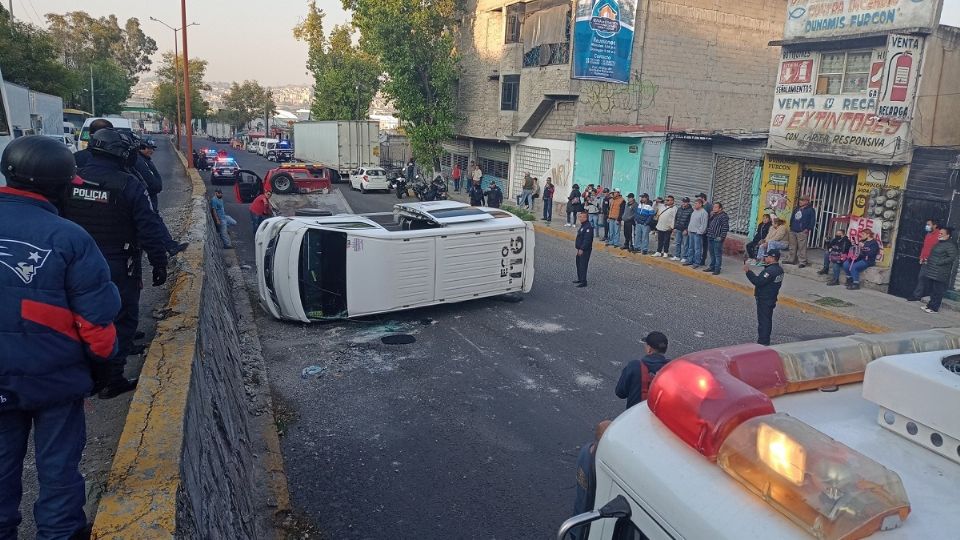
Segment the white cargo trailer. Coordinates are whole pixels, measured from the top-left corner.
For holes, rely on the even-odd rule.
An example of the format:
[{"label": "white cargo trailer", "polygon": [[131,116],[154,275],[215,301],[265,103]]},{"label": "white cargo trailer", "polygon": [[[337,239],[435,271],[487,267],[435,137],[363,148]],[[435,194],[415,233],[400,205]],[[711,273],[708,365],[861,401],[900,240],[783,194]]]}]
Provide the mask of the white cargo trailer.
[{"label": "white cargo trailer", "polygon": [[227,143],[230,139],[233,131],[230,125],[222,122],[207,122],[207,134],[209,139],[217,143]]},{"label": "white cargo trailer", "polygon": [[455,201],[396,204],[393,212],[357,215],[280,217],[268,219],[261,224],[256,235],[256,258],[260,303],[273,317],[304,322],[348,318],[530,291],[533,283],[535,233],[532,225],[503,210],[471,206]]},{"label": "white cargo trailer", "polygon": [[380,166],[380,134],[378,121],[363,121],[335,121],[299,122],[294,124],[294,158],[307,162],[322,163],[327,167],[338,172],[341,179],[346,180],[351,172],[363,167]]}]

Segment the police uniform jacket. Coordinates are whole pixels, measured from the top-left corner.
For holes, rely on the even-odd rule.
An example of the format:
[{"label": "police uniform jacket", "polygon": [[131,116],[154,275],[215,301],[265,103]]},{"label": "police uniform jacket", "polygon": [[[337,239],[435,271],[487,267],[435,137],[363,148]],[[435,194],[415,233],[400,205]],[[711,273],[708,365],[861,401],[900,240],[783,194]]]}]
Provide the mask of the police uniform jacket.
[{"label": "police uniform jacket", "polygon": [[104,362],[117,351],[116,333],[112,322],[120,309],[120,299],[117,289],[111,281],[107,264],[90,235],[76,224],[58,216],[56,208],[44,198],[36,194],[7,187],[0,187],[0,293],[4,300],[0,304],[0,414],[12,410],[35,410],[80,399],[89,394],[92,388],[91,362]]},{"label": "police uniform jacket", "polygon": [[143,249],[153,267],[165,266],[167,262],[166,241],[166,229],[159,215],[153,210],[145,187],[137,177],[124,171],[118,162],[96,155],[79,172],[79,177],[69,186],[62,202],[62,213],[66,218],[79,224],[90,233],[106,258],[126,258]]},{"label": "police uniform jacket", "polygon": [[162,192],[162,180],[158,172],[151,159],[141,154],[137,158],[134,170],[137,176],[139,176],[146,186],[149,194],[154,195]]},{"label": "police uniform jacket", "polygon": [[592,225],[589,221],[581,224],[578,230],[575,242],[575,248],[579,250],[589,251],[592,250],[594,239],[594,229]]},{"label": "police uniform jacket", "polygon": [[751,282],[755,287],[755,291],[754,296],[758,301],[775,304],[782,285],[784,274],[782,267],[777,263],[766,266],[758,276],[751,271],[747,271],[746,275]]}]

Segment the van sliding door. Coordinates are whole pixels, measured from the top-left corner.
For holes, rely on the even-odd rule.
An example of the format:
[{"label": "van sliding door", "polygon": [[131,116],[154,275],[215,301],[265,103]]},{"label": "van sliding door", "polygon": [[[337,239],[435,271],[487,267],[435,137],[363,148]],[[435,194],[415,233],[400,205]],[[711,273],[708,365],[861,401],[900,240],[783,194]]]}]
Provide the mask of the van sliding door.
[{"label": "van sliding door", "polygon": [[347,305],[346,286],[346,249],[347,235],[343,232],[311,229],[304,235],[300,250],[299,282],[300,296],[304,311],[308,318],[316,320],[346,316]]}]

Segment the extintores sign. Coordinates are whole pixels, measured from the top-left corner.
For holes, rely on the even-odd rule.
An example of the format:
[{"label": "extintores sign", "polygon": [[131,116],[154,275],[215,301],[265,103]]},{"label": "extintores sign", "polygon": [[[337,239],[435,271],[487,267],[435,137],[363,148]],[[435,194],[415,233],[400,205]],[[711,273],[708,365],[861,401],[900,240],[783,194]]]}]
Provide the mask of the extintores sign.
[{"label": "extintores sign", "polygon": [[937,27],[942,6],[942,0],[787,0],[787,16],[784,32],[784,39],[827,37],[842,37],[866,33],[900,31],[912,28],[933,29]]}]

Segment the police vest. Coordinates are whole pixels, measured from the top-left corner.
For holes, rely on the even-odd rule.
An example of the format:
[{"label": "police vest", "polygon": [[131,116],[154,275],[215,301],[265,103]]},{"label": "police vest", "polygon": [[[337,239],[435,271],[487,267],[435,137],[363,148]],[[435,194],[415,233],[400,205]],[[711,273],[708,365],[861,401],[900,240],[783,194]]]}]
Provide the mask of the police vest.
[{"label": "police vest", "polygon": [[132,252],[137,249],[135,226],[131,217],[132,213],[122,198],[123,191],[131,176],[121,171],[117,171],[107,179],[100,181],[94,181],[76,178],[68,186],[62,205],[62,212],[64,217],[82,226],[94,239],[106,256],[122,253]]}]

